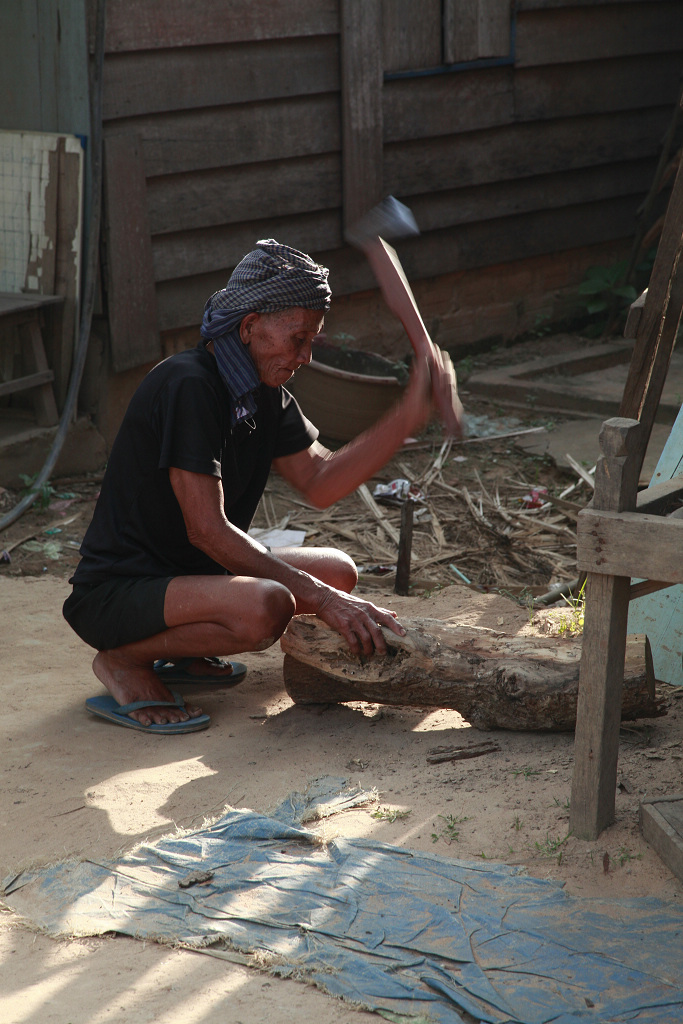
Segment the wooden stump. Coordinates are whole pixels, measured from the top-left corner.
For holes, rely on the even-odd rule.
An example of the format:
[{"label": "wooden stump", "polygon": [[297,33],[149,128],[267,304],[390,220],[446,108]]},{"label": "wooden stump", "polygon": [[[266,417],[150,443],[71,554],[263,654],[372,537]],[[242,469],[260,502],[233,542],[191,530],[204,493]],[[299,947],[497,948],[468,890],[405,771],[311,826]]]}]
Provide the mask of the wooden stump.
[{"label": "wooden stump", "polygon": [[[407,706],[451,708],[458,711],[470,724],[479,729],[546,730],[572,730],[575,726],[582,638],[508,636],[489,629],[455,625],[434,619],[401,619],[408,632],[404,638],[383,630],[389,648],[386,657],[354,658],[341,637],[313,615],[295,617],[280,642],[285,653],[284,679],[287,692],[297,704],[360,701]],[[653,667],[647,637],[641,635],[628,637],[621,718],[655,717],[663,713],[655,700]]]}]

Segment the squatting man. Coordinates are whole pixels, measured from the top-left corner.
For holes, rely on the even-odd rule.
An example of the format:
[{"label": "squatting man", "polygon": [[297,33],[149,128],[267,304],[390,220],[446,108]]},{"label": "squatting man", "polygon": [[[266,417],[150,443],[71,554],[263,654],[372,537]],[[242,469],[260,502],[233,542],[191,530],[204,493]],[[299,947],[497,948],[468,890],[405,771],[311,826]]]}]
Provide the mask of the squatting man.
[{"label": "squatting man", "polygon": [[327,270],[299,251],[271,239],[259,241],[237,266],[226,285],[206,302],[199,345],[163,360],[148,373],[133,396],[114,443],[91,524],[86,533],[63,615],[79,636],[97,650],[92,669],[109,694],[85,702],[91,712],[124,726],[156,732],[191,732],[208,726],[210,717],[166,687],[172,679],[229,681],[237,666],[214,657],[267,649],[280,637],[294,614],[313,613],[343,636],[353,654],[386,653],[383,626],[402,636],[405,632],[394,613],[353,595],[358,573],[351,558],[336,548],[267,548],[247,534],[272,467],[312,505],[322,510],[349,494],[386,464],[408,435],[418,432],[432,416],[431,389],[454,375],[449,358],[441,352],[431,373],[424,360],[415,360],[403,399],[370,429],[332,453],[318,442],[318,431],[284,387],[298,367],[311,361],[313,339],[321,330],[331,297]]}]

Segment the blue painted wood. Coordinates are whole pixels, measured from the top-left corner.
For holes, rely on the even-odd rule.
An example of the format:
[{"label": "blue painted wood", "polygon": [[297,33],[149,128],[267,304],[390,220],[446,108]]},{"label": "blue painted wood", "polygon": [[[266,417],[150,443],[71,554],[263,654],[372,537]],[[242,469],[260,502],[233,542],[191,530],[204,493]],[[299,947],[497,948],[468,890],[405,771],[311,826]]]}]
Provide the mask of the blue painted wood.
[{"label": "blue painted wood", "polygon": [[[647,633],[652,649],[655,677],[675,685],[683,686],[683,585],[678,585],[632,601],[629,610],[628,633]],[[683,473],[683,406],[675,422],[651,480],[651,484],[667,481]]]}]

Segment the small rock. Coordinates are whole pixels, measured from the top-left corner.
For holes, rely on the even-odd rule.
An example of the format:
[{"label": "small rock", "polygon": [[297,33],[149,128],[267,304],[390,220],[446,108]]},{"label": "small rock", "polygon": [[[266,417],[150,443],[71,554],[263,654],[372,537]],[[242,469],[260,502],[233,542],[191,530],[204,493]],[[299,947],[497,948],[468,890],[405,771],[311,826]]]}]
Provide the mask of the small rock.
[{"label": "small rock", "polygon": [[178,881],[178,886],[184,889],[196,885],[204,885],[209,883],[214,877],[214,872],[210,870],[197,870],[190,873]]}]

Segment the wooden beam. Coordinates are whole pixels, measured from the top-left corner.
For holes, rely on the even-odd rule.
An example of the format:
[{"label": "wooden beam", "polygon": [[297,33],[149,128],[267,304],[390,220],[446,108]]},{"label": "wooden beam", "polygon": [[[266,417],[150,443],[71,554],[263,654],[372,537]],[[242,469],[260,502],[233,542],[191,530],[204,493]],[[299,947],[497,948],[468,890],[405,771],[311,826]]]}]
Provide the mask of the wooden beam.
[{"label": "wooden beam", "polygon": [[339,100],[335,93],[284,99],[264,104],[245,104],[186,112],[173,112],[123,120],[115,123],[111,131],[133,133],[140,138],[147,177],[248,164],[339,151],[341,143],[340,136]]},{"label": "wooden beam", "polygon": [[562,63],[514,69],[514,99],[516,119],[522,122],[538,119],[546,119],[650,108],[673,103],[678,92],[680,75],[680,51],[669,53],[638,53],[606,60],[594,61],[589,60],[570,64]]},{"label": "wooden beam", "polygon": [[635,345],[619,414],[639,419],[643,426],[639,454],[641,466],[660,401],[683,310],[683,238],[681,232],[683,221],[683,162],[681,162],[673,186],[643,308],[638,325]]},{"label": "wooden beam", "polygon": [[[516,6],[519,11],[536,10],[552,10],[570,7],[596,6],[596,0],[516,0]],[[642,4],[644,0],[611,0],[610,2],[621,5],[623,10],[624,16],[628,16],[630,4]],[[659,2],[659,0],[645,0],[646,1],[654,4]]]},{"label": "wooden beam", "polygon": [[649,595],[674,586],[675,584],[652,580],[642,580],[640,583],[631,584],[629,591],[629,601],[635,600],[641,597]]},{"label": "wooden beam", "polygon": [[343,243],[340,233],[338,211],[332,210],[313,213],[304,213],[290,217],[273,217],[265,221],[255,221],[168,235],[154,236],[152,247],[152,255],[155,281],[173,280],[212,271],[219,268],[232,268],[252,249],[259,238],[274,237],[304,251],[318,251],[340,247]]},{"label": "wooden beam", "polygon": [[382,198],[383,190],[382,155],[382,9],[381,0],[340,0],[342,96],[342,161],[343,225],[345,231],[355,225],[362,215]]},{"label": "wooden beam", "polygon": [[515,69],[509,66],[385,81],[383,98],[384,142],[397,142],[483,130],[515,123],[519,129],[530,122],[632,111],[668,106],[677,91],[680,72],[679,53],[635,55],[606,62],[594,62]]},{"label": "wooden beam", "polygon": [[[575,758],[570,805],[570,829],[578,838],[594,840],[614,818],[620,715],[627,629],[630,571],[617,575],[602,575],[594,571],[595,566],[593,560],[588,567],[584,628],[575,738]],[[634,453],[637,448],[641,428],[637,421],[615,418],[604,422],[600,435],[601,454],[596,471],[594,502],[597,510],[609,509],[615,512],[635,508],[638,474]]]},{"label": "wooden beam", "polygon": [[306,157],[221,168],[209,171],[167,175],[149,180],[147,186],[147,199],[150,228],[153,235],[238,223],[253,222],[263,219],[337,209],[341,206],[341,162],[338,152]]},{"label": "wooden beam", "polygon": [[[34,318],[18,327],[20,334],[26,345],[35,372],[34,377],[36,381],[31,393],[36,419],[39,426],[51,426],[57,423],[59,418],[52,385],[53,373],[48,365],[44,347],[40,322],[38,318]],[[49,379],[42,383],[38,383],[38,377],[49,373]]]},{"label": "wooden beam", "polygon": [[510,5],[496,0],[444,0],[444,59],[446,63],[459,63],[494,57],[504,57],[511,53],[511,26]]},{"label": "wooden beam", "polygon": [[637,299],[633,302],[629,308],[623,333],[625,338],[631,340],[636,339],[645,303],[646,302],[648,289],[645,289]]},{"label": "wooden beam", "polygon": [[636,507],[638,512],[652,514],[664,514],[675,500],[683,498],[683,476],[678,475],[671,478],[652,485],[638,493]]},{"label": "wooden beam", "polygon": [[[338,0],[263,0],[233,0],[228,4],[223,0],[203,0],[199,12],[195,0],[165,0],[164,4],[124,0],[107,0],[107,21],[106,44],[107,52],[236,43],[260,39],[277,39],[286,37],[328,34],[338,32]],[[89,0],[89,35],[91,52],[93,47],[92,12],[95,0]]]},{"label": "wooden beam", "polygon": [[61,140],[58,148],[59,160],[59,183],[57,221],[58,228],[55,273],[55,294],[63,296],[64,300],[60,315],[56,320],[55,338],[51,346],[46,339],[46,351],[55,375],[54,389],[58,407],[62,407],[67,393],[78,332],[82,243],[83,203],[83,177],[84,155],[79,143],[74,140]]},{"label": "wooden beam", "polygon": [[526,178],[532,170],[534,176],[629,161],[636,152],[639,158],[656,156],[663,133],[670,120],[670,107],[652,110],[605,114],[526,124],[508,125],[479,132],[445,135],[440,137],[386,145],[384,157],[384,184],[387,192],[403,197],[446,189]]},{"label": "wooden beam", "polygon": [[383,89],[383,130],[385,143],[398,142],[471,131],[477,131],[511,123],[515,117],[512,69],[507,67],[391,80],[385,82]]},{"label": "wooden beam", "polygon": [[624,575],[673,583],[683,583],[683,519],[644,514],[637,512],[609,512],[586,508],[578,515],[577,550],[577,567],[581,570],[610,575]]},{"label": "wooden beam", "polygon": [[382,65],[385,72],[431,68],[442,64],[442,21],[441,0],[420,0],[420,4],[412,0],[383,0],[382,6],[383,54]]},{"label": "wooden beam", "polygon": [[174,50],[149,50],[110,55],[104,63],[103,115],[105,120],[164,112],[196,109],[339,91],[339,43],[336,35],[203,47],[199,50],[191,47]]},{"label": "wooden beam", "polygon": [[642,53],[661,53],[679,51],[683,45],[683,25],[679,0],[668,0],[668,2],[623,4],[619,3],[592,4],[556,10],[520,11],[517,18],[516,67],[595,60],[604,61],[609,58]]},{"label": "wooden beam", "polygon": [[107,302],[110,328],[112,367],[116,373],[162,358],[159,334],[150,237],[145,194],[146,183],[141,149],[135,135],[110,135],[105,141],[105,190],[107,273]]}]

